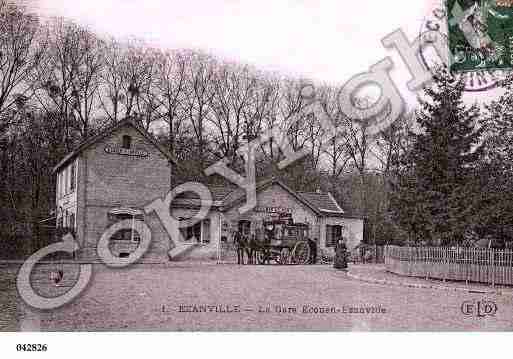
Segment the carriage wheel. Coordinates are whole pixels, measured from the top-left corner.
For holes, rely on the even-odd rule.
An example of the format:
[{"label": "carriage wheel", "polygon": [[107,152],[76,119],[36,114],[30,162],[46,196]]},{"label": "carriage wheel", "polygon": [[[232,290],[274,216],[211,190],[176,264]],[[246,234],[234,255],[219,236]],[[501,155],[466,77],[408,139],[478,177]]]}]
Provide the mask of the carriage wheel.
[{"label": "carriage wheel", "polygon": [[290,257],[291,259],[290,250],[287,248],[283,248],[280,254],[281,260],[281,264],[283,264],[285,265],[290,263]]},{"label": "carriage wheel", "polygon": [[256,254],[256,259],[258,264],[265,264],[266,260],[266,255],[265,250],[258,250]]},{"label": "carriage wheel", "polygon": [[289,248],[283,248],[280,252],[280,253],[276,258],[276,262],[281,265],[289,264],[290,258]]},{"label": "carriage wheel", "polygon": [[310,260],[310,247],[307,242],[303,241],[299,241],[301,242],[297,242],[293,249],[292,256],[294,263],[299,264],[308,264]]}]

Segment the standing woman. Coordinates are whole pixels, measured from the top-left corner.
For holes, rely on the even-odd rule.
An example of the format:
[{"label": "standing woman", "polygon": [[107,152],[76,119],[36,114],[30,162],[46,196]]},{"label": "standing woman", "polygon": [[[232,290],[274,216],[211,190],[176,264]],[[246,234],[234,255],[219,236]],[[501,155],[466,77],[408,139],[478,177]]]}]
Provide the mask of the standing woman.
[{"label": "standing woman", "polygon": [[242,236],[240,232],[236,231],[234,235],[234,242],[236,246],[237,254],[237,262],[239,265],[244,264],[244,245]]},{"label": "standing woman", "polygon": [[343,270],[347,270],[347,249],[343,239],[339,239],[336,244],[335,253],[334,264],[334,268]]}]

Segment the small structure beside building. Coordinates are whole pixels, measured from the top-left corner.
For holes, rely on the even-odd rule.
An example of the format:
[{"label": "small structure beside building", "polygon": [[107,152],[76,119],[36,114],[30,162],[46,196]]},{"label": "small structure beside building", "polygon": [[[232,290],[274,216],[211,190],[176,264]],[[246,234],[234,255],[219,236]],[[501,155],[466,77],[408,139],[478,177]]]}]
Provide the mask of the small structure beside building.
[{"label": "small structure beside building", "polygon": [[[335,245],[339,239],[345,239],[349,249],[356,247],[363,238],[364,223],[363,218],[347,215],[330,193],[322,192],[296,192],[277,179],[272,178],[258,182],[256,188],[257,206],[241,215],[239,209],[246,204],[245,192],[240,189],[234,189],[219,186],[209,187],[213,197],[213,205],[206,219],[192,227],[182,229],[182,236],[187,241],[196,241],[200,244],[199,248],[189,254],[192,257],[215,257],[222,243],[231,241],[235,230],[249,236],[255,234],[258,238],[258,231],[262,231],[264,222],[279,218],[289,218],[292,223],[308,225],[310,238],[316,240],[318,249],[333,257]],[[182,219],[191,218],[198,210],[200,206],[200,200],[194,193],[184,193],[172,202],[172,214],[175,218]]]}]

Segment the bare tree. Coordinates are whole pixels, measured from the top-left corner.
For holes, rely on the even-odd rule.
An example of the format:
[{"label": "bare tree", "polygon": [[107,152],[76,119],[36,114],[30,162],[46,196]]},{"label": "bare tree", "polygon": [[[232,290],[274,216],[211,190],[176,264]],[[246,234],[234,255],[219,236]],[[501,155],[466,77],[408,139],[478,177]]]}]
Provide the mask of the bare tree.
[{"label": "bare tree", "polygon": [[[261,135],[266,127],[266,123],[268,124],[274,116],[279,97],[279,84],[275,78],[265,74],[255,73],[258,78],[257,85],[253,90],[248,103],[243,110],[244,124],[245,122],[244,136],[247,141],[251,141]],[[257,163],[257,172],[260,166],[266,168],[265,145],[261,145],[259,155],[256,159]]]},{"label": "bare tree", "polygon": [[102,83],[99,96],[100,106],[108,119],[112,122],[117,122],[124,114],[124,105],[126,98],[124,95],[124,80],[123,73],[119,70],[123,65],[123,49],[119,42],[112,39],[105,43],[104,52],[104,65],[103,70],[101,73]]},{"label": "bare tree", "polygon": [[327,86],[319,90],[318,99],[323,114],[326,118],[337,130],[336,134],[332,134],[332,138],[324,143],[323,150],[324,159],[326,158],[332,185],[335,186],[336,181],[347,169],[352,157],[348,150],[349,139],[346,118],[345,114],[340,109],[338,102],[338,93],[339,89]]},{"label": "bare tree", "polygon": [[189,53],[187,61],[188,65],[186,69],[186,88],[183,114],[191,127],[196,141],[199,168],[201,172],[205,167],[209,146],[209,136],[207,136],[207,128],[208,120],[212,114],[211,107],[212,99],[215,94],[214,88],[215,70],[217,66],[217,62],[211,57],[207,55],[199,53]]},{"label": "bare tree", "polygon": [[212,113],[211,122],[216,131],[213,141],[215,148],[214,152],[217,156],[230,158],[233,164],[236,160],[236,152],[244,140],[251,140],[256,136],[255,129],[256,124],[249,107],[259,84],[257,79],[248,67],[242,67],[229,64],[225,64],[217,68],[214,83],[214,94],[211,105]]},{"label": "bare tree", "polygon": [[[351,160],[351,165],[355,168],[358,173],[360,181],[360,190],[361,210],[363,215],[366,216],[368,207],[367,204],[367,184],[368,160],[373,138],[369,133],[369,119],[358,118],[355,114],[346,114],[344,119],[347,136],[347,147],[346,145],[347,154]],[[371,106],[371,100],[364,98],[356,99],[357,106],[363,109]]]},{"label": "bare tree", "polygon": [[101,82],[100,74],[103,66],[103,61],[102,42],[94,35],[88,31],[83,29],[77,29],[80,40],[77,47],[73,49],[79,52],[70,58],[73,77],[71,84],[72,90],[72,112],[79,125],[78,129],[83,139],[89,137],[94,116],[97,114],[98,100],[97,96]]},{"label": "bare tree", "polygon": [[104,48],[105,57],[103,70],[101,74],[102,78],[102,88],[100,94],[100,107],[111,122],[116,122],[125,117],[132,117],[138,120],[147,131],[151,124],[158,116],[159,103],[156,101],[154,85],[157,80],[158,62],[162,55],[157,51],[138,41],[133,41],[126,43],[120,43],[111,39]]},{"label": "bare tree", "polygon": [[399,119],[377,135],[372,147],[370,149],[371,154],[376,158],[379,163],[379,170],[385,179],[388,179],[400,155],[409,149],[410,134],[414,126],[414,112],[405,113],[400,119]]},{"label": "bare tree", "polygon": [[[275,83],[270,85],[273,90],[270,92],[269,101],[263,123],[262,127],[267,130],[273,128],[279,129],[281,133],[285,134],[290,144],[295,151],[302,149],[306,143],[305,130],[305,123],[307,115],[303,111],[308,107],[309,103],[302,95],[303,81],[299,81],[286,78],[275,80]],[[277,147],[277,139],[272,138],[266,145],[261,146],[261,150],[267,162],[274,163],[278,161],[281,155]]]},{"label": "bare tree", "polygon": [[12,119],[9,114],[12,110],[23,106],[31,96],[30,85],[30,78],[41,59],[45,49],[45,43],[40,35],[40,25],[36,16],[28,14],[21,8],[6,1],[2,0],[0,2],[0,134],[6,129]]},{"label": "bare tree", "polygon": [[93,34],[87,30],[73,23],[57,19],[50,23],[47,29],[48,49],[43,60],[37,68],[37,72],[32,84],[38,104],[48,115],[54,116],[55,121],[63,121],[65,130],[63,142],[69,151],[73,145],[73,132],[77,131],[81,139],[89,138],[97,104],[97,95],[100,83],[99,76],[103,61],[100,40]]},{"label": "bare tree", "polygon": [[[161,53],[156,59],[156,71],[154,85],[152,91],[152,101],[156,107],[155,119],[165,121],[168,125],[168,139],[169,151],[172,156],[176,157],[177,138],[183,130],[183,126],[184,116],[179,113],[183,110],[186,80],[186,58],[182,52],[172,52]],[[171,176],[171,185],[173,182],[173,176]]]}]

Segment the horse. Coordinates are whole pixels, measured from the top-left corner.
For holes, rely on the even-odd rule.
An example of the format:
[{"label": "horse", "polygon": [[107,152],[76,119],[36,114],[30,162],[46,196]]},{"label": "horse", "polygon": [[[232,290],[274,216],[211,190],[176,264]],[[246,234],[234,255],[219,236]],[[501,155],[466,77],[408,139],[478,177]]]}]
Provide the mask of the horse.
[{"label": "horse", "polygon": [[246,264],[244,260],[245,255],[247,258],[247,264],[258,264],[256,259],[258,251],[260,251],[262,247],[260,243],[254,234],[250,236],[246,235],[236,232],[234,236],[234,242],[236,246],[237,254],[237,264],[242,265]]},{"label": "horse", "polygon": [[237,256],[237,264],[242,265],[244,264],[244,253],[246,250],[247,244],[247,240],[245,236],[242,236],[240,232],[235,232],[234,237],[234,242],[236,246]]},{"label": "horse", "polygon": [[245,237],[247,238],[246,245],[246,251],[248,258],[249,265],[250,264],[257,264],[257,253],[262,250],[262,246],[260,242],[257,238],[255,234],[252,234],[249,238]]}]

